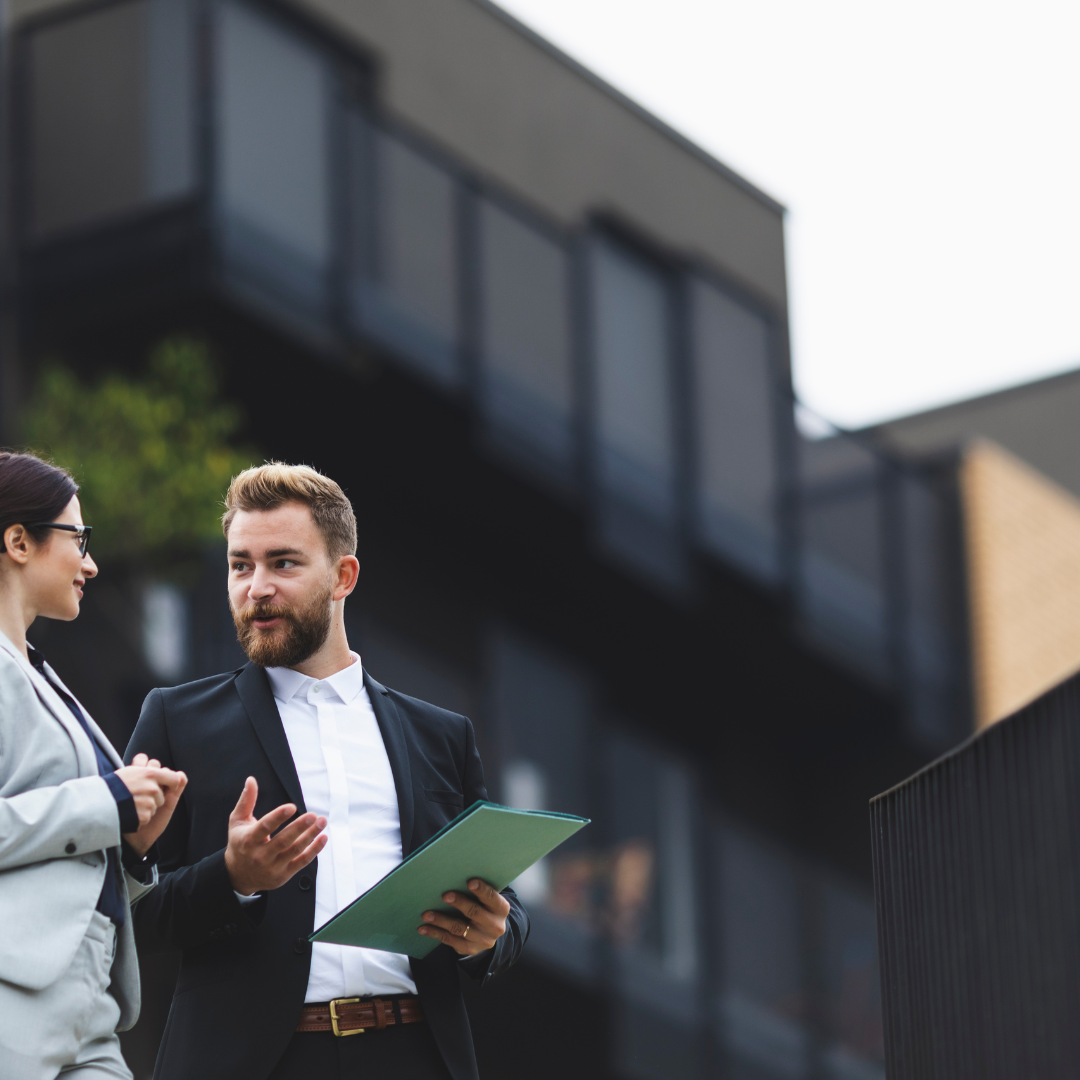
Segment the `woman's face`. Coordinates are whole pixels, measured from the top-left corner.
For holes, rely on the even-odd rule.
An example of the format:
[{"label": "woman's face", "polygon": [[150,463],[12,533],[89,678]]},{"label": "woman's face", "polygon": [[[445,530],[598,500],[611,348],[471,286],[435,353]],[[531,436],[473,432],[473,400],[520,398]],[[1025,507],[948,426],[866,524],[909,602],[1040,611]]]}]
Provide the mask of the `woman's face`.
[{"label": "woman's face", "polygon": [[[48,536],[36,548],[25,569],[28,595],[37,615],[69,622],[78,616],[85,582],[96,575],[98,571],[92,557],[80,555],[80,542],[77,534],[61,530],[47,530]],[[78,497],[74,495],[62,514],[54,519],[57,524],[83,525]]]}]

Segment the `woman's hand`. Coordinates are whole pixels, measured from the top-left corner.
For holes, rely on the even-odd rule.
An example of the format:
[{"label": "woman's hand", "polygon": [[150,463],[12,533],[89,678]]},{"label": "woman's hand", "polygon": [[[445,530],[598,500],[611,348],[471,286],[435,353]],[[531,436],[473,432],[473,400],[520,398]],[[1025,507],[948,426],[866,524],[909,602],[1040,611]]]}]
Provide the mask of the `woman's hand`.
[{"label": "woman's hand", "polygon": [[139,855],[145,854],[167,826],[187,782],[186,774],[162,767],[158,759],[150,759],[144,754],[137,754],[130,765],[117,770],[117,774],[132,794],[139,822],[138,832],[124,834],[124,838]]},{"label": "woman's hand", "polygon": [[441,898],[461,914],[448,914],[432,911],[424,912],[422,917],[427,925],[418,928],[419,934],[436,938],[462,956],[474,955],[491,948],[505,932],[507,916],[510,910],[510,903],[489,884],[479,879],[473,879],[468,882],[470,893],[446,892]]}]

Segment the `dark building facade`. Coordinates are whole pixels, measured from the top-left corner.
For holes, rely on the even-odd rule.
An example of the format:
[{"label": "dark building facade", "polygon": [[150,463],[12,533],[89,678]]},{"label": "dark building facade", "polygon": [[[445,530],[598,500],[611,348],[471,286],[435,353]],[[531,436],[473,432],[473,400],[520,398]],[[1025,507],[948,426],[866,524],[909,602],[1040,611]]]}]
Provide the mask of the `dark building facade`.
[{"label": "dark building facade", "polygon": [[[6,438],[18,440],[18,409],[45,357],[61,355],[84,374],[137,367],[154,341],[181,332],[210,342],[230,396],[245,407],[249,438],[268,456],[314,464],[344,485],[360,518],[361,585],[347,607],[351,639],[378,680],[475,718],[493,798],[587,815],[594,823],[518,883],[535,925],[520,967],[468,1001],[485,1076],[870,1080],[884,1074],[866,801],[963,737],[971,726],[954,455],[891,457],[863,438],[806,439],[796,426],[788,358],[782,207],[481,0],[347,0],[277,5],[236,0],[112,0],[77,4],[25,3],[8,12],[8,299],[3,378]],[[44,628],[41,644],[120,745],[148,689],[240,664],[225,600],[223,552],[212,550],[195,585],[96,582],[77,624]],[[147,961],[145,1016],[124,1043],[137,1076],[148,1075],[171,992],[175,960]]]}]

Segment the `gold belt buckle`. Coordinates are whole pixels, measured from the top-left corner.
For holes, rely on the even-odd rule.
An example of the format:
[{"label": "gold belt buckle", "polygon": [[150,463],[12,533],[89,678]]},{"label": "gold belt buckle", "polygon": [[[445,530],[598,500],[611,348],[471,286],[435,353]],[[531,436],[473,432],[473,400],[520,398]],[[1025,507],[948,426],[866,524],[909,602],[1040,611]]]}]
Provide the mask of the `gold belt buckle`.
[{"label": "gold belt buckle", "polygon": [[342,1031],[339,1027],[339,1022],[340,1018],[337,1013],[337,1006],[344,1004],[361,1002],[361,998],[357,997],[330,1000],[329,1005],[332,1031],[335,1037],[344,1037],[364,1033],[366,1029],[359,1028],[348,1031]]}]

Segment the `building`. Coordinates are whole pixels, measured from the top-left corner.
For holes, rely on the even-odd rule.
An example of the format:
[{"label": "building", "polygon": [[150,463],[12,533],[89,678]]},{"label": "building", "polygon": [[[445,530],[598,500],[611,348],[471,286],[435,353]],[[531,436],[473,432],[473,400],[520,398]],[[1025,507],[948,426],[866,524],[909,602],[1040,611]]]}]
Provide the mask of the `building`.
[{"label": "building", "polygon": [[[535,925],[522,965],[469,1003],[485,1075],[846,1080],[884,1076],[866,802],[969,732],[973,718],[957,455],[887,453],[867,434],[810,440],[795,427],[789,365],[782,207],[484,0],[102,0],[14,0],[8,9],[8,304],[3,357],[4,423],[16,439],[19,404],[43,358],[60,354],[84,373],[138,365],[150,344],[178,330],[209,339],[265,453],[321,467],[347,487],[360,516],[362,581],[349,610],[351,632],[373,674],[392,686],[473,716],[495,798],[588,815],[594,823],[520,884]],[[79,623],[46,628],[46,649],[120,745],[149,687],[226,669],[241,662],[224,602],[220,553],[209,553],[205,577],[186,591],[158,584],[96,582]],[[178,961],[149,958],[145,1016],[124,1044],[137,1073],[148,1076]]]},{"label": "building", "polygon": [[889,422],[865,433],[888,454],[912,460],[953,456],[957,464],[957,490],[964,527],[963,563],[966,569],[974,718],[980,728],[1022,708],[1080,669],[1080,373],[1070,372]]}]

